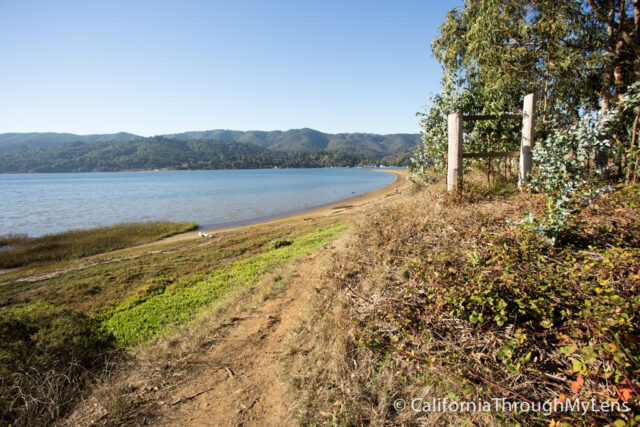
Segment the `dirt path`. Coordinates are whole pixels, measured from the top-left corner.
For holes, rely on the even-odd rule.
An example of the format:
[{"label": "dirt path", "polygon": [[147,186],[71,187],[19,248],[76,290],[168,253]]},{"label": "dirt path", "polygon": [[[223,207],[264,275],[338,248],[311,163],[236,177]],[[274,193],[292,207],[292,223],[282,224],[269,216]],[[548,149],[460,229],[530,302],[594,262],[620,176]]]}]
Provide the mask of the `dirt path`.
[{"label": "dirt path", "polygon": [[[289,396],[282,362],[285,358],[286,342],[312,297],[315,289],[322,286],[321,277],[335,252],[342,250],[349,238],[345,236],[332,243],[328,249],[318,251],[296,266],[294,276],[286,289],[243,318],[239,319],[225,331],[225,335],[210,348],[206,349],[191,364],[189,376],[157,396],[156,402],[163,402],[153,417],[153,424],[161,425],[234,426],[280,426],[294,423],[292,405],[296,398]],[[398,178],[394,184],[374,192],[356,203],[340,204],[331,207],[330,212],[353,215],[369,210],[373,204],[383,204],[387,199],[399,197],[409,187],[402,174],[397,174]]]},{"label": "dirt path", "polygon": [[[106,398],[93,396],[66,421],[65,425],[91,425],[105,423],[114,414],[114,424],[133,424],[211,426],[278,426],[295,424],[295,396],[289,395],[287,375],[283,368],[287,355],[287,341],[313,296],[322,285],[322,275],[330,265],[334,253],[341,251],[349,240],[348,234],[318,251],[285,267],[288,276],[293,274],[285,288],[252,310],[247,308],[243,317],[236,318],[215,331],[215,338],[181,358],[180,369],[172,372],[161,356],[144,363],[139,371],[127,373],[127,369],[136,369],[135,364],[122,371],[123,378],[115,376],[110,388],[107,382]],[[410,185],[399,172],[395,184],[376,191],[357,201],[344,201],[317,215],[356,217],[406,195]],[[284,221],[240,228],[233,233],[250,232],[260,227],[278,227]],[[197,244],[205,244],[209,239],[192,240]],[[156,372],[165,372],[167,376],[159,379]],[[305,221],[307,216],[288,220]],[[174,239],[189,238],[183,234]],[[148,246],[147,250],[153,250],[153,244]]]},{"label": "dirt path", "polygon": [[279,426],[291,423],[290,405],[294,399],[288,396],[281,369],[286,340],[312,295],[315,286],[319,286],[322,272],[326,267],[333,252],[343,247],[345,236],[332,244],[332,250],[319,251],[297,267],[295,276],[283,292],[234,324],[220,341],[194,361],[190,377],[159,398],[164,402],[154,423],[160,425],[202,425],[233,426],[244,425]]}]

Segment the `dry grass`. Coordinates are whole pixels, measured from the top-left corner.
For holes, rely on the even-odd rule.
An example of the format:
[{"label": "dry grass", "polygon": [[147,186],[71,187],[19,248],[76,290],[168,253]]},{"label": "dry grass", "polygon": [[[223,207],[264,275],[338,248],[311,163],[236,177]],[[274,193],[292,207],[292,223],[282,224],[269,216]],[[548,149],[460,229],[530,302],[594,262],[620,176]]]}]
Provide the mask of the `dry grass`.
[{"label": "dry grass", "polygon": [[[637,237],[640,233],[640,191],[619,192],[584,213],[580,234],[565,237],[566,247],[552,248],[506,221],[520,219],[526,211],[538,212],[542,207],[539,197],[528,195],[498,195],[471,185],[473,190],[459,197],[447,196],[437,186],[413,195],[411,199],[370,215],[358,226],[352,246],[338,257],[326,280],[326,287],[291,342],[292,393],[300,396],[297,409],[302,424],[372,425],[499,425],[507,423],[534,425],[554,422],[589,425],[611,423],[619,417],[628,422],[638,415],[639,320],[634,315],[640,307],[637,273],[640,265]],[[431,398],[475,402],[496,397],[516,401],[544,402],[563,397],[628,402],[632,414],[559,414],[482,412],[469,413],[396,411],[393,406],[395,399]]]},{"label": "dry grass", "polygon": [[[395,399],[422,398],[426,400],[447,397],[453,400],[477,400],[480,390],[463,385],[463,379],[454,372],[443,375],[441,366],[426,366],[421,360],[387,352],[381,353],[359,343],[358,326],[374,322],[380,313],[380,308],[389,297],[386,285],[403,280],[390,262],[395,254],[396,244],[406,246],[415,243],[413,235],[424,232],[425,227],[434,232],[430,237],[435,240],[442,239],[453,233],[459,238],[461,232],[456,230],[456,221],[469,215],[469,203],[473,203],[473,218],[484,223],[496,221],[504,224],[504,217],[516,213],[512,202],[501,200],[475,202],[489,194],[468,193],[456,200],[442,195],[442,184],[423,191],[414,191],[410,199],[368,216],[358,226],[355,238],[350,247],[334,261],[333,271],[325,278],[326,284],[295,335],[290,341],[291,353],[296,354],[287,370],[293,371],[292,380],[293,393],[300,396],[296,410],[301,424],[374,425],[405,424],[442,425],[497,425],[497,421],[490,415],[482,414],[471,417],[467,414],[435,413],[416,414],[409,410],[398,413],[393,406]],[[370,239],[371,230],[390,233],[375,240]],[[382,333],[390,325],[376,325]]]}]

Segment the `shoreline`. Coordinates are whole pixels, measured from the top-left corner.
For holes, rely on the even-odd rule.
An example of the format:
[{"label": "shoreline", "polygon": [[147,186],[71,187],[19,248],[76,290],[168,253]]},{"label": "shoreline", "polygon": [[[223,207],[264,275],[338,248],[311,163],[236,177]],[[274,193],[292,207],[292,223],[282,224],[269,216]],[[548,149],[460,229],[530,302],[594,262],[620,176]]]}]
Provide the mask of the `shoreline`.
[{"label": "shoreline", "polygon": [[305,220],[328,216],[338,216],[360,212],[364,206],[380,200],[384,197],[399,193],[399,191],[408,185],[405,179],[409,174],[407,169],[374,169],[377,171],[394,174],[395,178],[391,183],[375,190],[334,202],[284,214],[275,218],[264,219],[260,219],[242,224],[231,226],[224,226],[217,228],[199,228],[196,230],[178,234],[143,245],[142,246],[152,245],[195,238],[203,238],[199,236],[199,232],[215,235],[227,232],[233,232],[245,230],[253,227],[274,225],[296,220]]},{"label": "shoreline", "polygon": [[[386,198],[400,194],[409,186],[409,182],[405,179],[409,174],[406,169],[378,169],[377,171],[394,174],[395,178],[392,182],[380,188],[358,195],[327,204],[317,206],[280,215],[274,218],[261,218],[247,223],[230,226],[224,226],[217,228],[199,228],[195,230],[177,234],[157,240],[97,254],[87,257],[92,258],[134,249],[167,243],[195,239],[205,239],[225,233],[249,233],[263,228],[284,225],[297,221],[309,221],[315,219],[329,217],[341,217],[354,215],[364,210],[374,203],[379,203]],[[0,276],[19,271],[29,266],[0,269]],[[209,237],[199,237],[200,232],[206,233]]]}]

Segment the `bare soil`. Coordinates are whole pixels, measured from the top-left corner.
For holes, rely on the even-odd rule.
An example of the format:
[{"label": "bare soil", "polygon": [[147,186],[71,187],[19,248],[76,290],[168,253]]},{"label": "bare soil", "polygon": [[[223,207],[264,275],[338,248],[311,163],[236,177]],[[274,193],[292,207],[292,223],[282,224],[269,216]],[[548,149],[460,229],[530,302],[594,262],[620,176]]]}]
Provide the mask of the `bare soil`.
[{"label": "bare soil", "polygon": [[192,362],[194,368],[188,377],[174,388],[159,396],[159,400],[163,402],[153,423],[160,425],[209,425],[228,426],[247,425],[278,426],[293,422],[290,406],[293,399],[288,396],[282,369],[282,362],[286,349],[286,339],[296,324],[320,280],[323,270],[327,266],[332,254],[341,247],[345,239],[343,238],[333,244],[332,249],[316,253],[297,267],[296,274],[284,292],[268,301],[252,313],[238,320],[215,345]]}]

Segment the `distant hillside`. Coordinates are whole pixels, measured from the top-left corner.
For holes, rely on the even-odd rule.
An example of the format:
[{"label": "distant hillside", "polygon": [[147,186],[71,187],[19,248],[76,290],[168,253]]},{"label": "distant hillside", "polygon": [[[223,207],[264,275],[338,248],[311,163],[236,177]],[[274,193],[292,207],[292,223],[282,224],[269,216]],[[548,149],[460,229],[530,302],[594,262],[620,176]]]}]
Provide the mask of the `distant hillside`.
[{"label": "distant hillside", "polygon": [[385,135],[362,133],[327,134],[313,129],[304,128],[285,131],[249,131],[217,130],[189,132],[167,135],[166,136],[177,139],[208,138],[229,140],[257,145],[266,148],[285,151],[302,151],[325,150],[346,152],[375,159],[390,155],[399,154],[415,147],[420,143],[420,134],[393,134]]},{"label": "distant hillside", "polygon": [[309,151],[276,151],[249,144],[231,141],[196,139],[177,139],[158,136],[160,137],[138,138],[127,141],[83,143],[77,142],[44,148],[6,152],[0,155],[0,173],[59,172],[117,171],[128,170],[179,169],[229,169],[252,168],[354,166],[362,164],[372,164],[368,159],[352,154],[336,151],[319,150]]},{"label": "distant hillside", "polygon": [[140,137],[136,135],[124,132],[109,134],[79,135],[68,133],[57,133],[47,132],[45,133],[8,133],[0,134],[0,153],[20,150],[25,149],[46,148],[76,142],[82,142],[86,143],[95,142],[110,142],[123,141],[135,139]]},{"label": "distant hillside", "polygon": [[419,134],[403,134],[381,135],[361,133],[327,134],[311,129],[296,129],[287,131],[247,131],[217,130],[188,132],[146,138],[128,133],[85,135],[77,135],[66,133],[10,133],[0,134],[0,173],[103,171],[166,169],[217,169],[283,167],[315,167],[387,164],[402,166],[408,165],[410,153],[420,141]]},{"label": "distant hillside", "polygon": [[[198,131],[161,135],[168,138],[178,140],[217,140],[232,141],[254,145],[272,150],[283,151],[312,151],[319,150],[340,151],[375,159],[404,152],[419,144],[421,137],[417,134],[394,134],[384,135],[364,133],[352,133],[328,134],[311,129],[306,128],[284,131],[248,131],[218,130]],[[0,153],[28,149],[53,147],[76,142],[94,143],[126,141],[143,138],[133,134],[122,132],[114,134],[77,135],[68,133],[10,133],[0,134]]]}]

